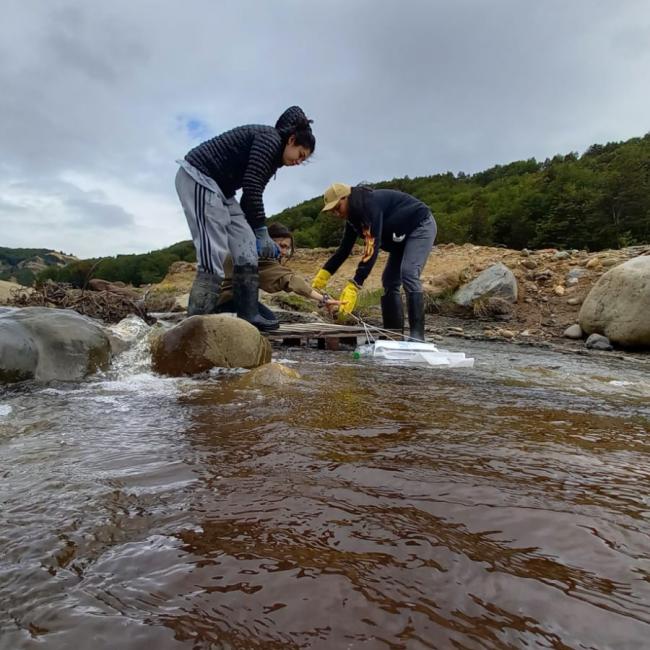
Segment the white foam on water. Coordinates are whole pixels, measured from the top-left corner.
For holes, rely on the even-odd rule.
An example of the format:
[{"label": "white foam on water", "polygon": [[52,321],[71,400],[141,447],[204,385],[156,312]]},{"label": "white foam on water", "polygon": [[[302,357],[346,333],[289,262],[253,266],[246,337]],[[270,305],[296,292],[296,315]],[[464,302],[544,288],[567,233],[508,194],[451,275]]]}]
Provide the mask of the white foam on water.
[{"label": "white foam on water", "polygon": [[69,393],[70,391],[69,390],[65,390],[49,387],[41,389],[40,393],[44,395],[64,395]]},{"label": "white foam on water", "polygon": [[242,368],[231,368],[213,367],[207,372],[208,376],[213,377],[231,376],[235,376],[248,373],[249,370]]},{"label": "white foam on water", "polygon": [[181,385],[182,379],[166,377],[147,372],[139,373],[120,377],[113,379],[107,379],[89,384],[87,387],[92,392],[115,393],[134,392],[161,396],[178,394]]},{"label": "white foam on water", "polygon": [[4,417],[10,415],[12,411],[12,407],[10,405],[6,404],[0,404],[0,417]]},{"label": "white foam on water", "polygon": [[137,316],[132,315],[115,324],[109,325],[107,328],[116,336],[127,343],[132,343],[139,339],[144,338],[151,329],[151,328],[146,322]]}]

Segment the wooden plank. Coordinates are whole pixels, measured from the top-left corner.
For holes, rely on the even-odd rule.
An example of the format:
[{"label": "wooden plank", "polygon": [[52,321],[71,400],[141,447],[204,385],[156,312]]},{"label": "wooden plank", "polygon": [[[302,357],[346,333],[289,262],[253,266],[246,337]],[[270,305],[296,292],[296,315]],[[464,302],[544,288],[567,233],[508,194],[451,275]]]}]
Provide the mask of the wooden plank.
[{"label": "wooden plank", "polygon": [[267,334],[272,343],[287,346],[308,346],[310,342],[316,340],[317,348],[323,350],[341,350],[341,345],[354,346],[367,341],[367,333],[364,327],[344,325],[336,323],[322,322],[315,323],[287,323],[281,324],[279,329]]},{"label": "wooden plank", "polygon": [[292,323],[290,324],[282,324],[279,329],[268,333],[269,337],[274,339],[296,337],[316,338],[323,337],[347,337],[351,338],[365,335],[365,330],[361,327],[324,323]]},{"label": "wooden plank", "polygon": [[324,339],[325,345],[325,349],[332,351],[337,351],[340,349],[340,345],[341,339],[334,337],[328,337]]},{"label": "wooden plank", "polygon": [[352,326],[335,323],[319,322],[315,322],[313,323],[281,323],[279,329],[282,330],[301,331],[324,330],[350,331],[361,330],[365,328],[358,326]]},{"label": "wooden plank", "polygon": [[321,334],[339,334],[343,336],[352,336],[365,331],[362,327],[352,327],[343,329],[342,327],[310,327],[280,326],[280,329],[274,330],[273,334]]}]

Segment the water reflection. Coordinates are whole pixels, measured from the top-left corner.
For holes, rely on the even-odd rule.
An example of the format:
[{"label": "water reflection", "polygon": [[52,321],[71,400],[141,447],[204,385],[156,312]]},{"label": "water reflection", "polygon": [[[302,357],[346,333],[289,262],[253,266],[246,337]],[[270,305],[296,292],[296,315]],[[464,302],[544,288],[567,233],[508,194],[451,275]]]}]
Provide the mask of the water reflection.
[{"label": "water reflection", "polygon": [[[112,381],[66,389],[60,395],[39,391],[11,397],[11,413],[19,413],[3,442],[5,481],[0,488],[5,514],[0,597],[7,605],[0,648],[31,647],[45,639],[51,647],[83,646],[138,648],[154,643],[163,648],[364,648],[643,647],[650,630],[650,512],[644,487],[650,476],[647,405],[628,392],[608,393],[613,372],[578,359],[544,358],[510,350],[505,354],[482,355],[476,370],[447,373],[373,366],[331,353],[294,353],[304,380],[278,389],[251,390],[233,377],[158,383],[142,379],[137,388]],[[607,386],[603,392],[575,392],[589,380]],[[641,387],[643,379],[628,370],[625,380]],[[527,367],[543,368],[527,377],[530,384],[519,383]]]}]

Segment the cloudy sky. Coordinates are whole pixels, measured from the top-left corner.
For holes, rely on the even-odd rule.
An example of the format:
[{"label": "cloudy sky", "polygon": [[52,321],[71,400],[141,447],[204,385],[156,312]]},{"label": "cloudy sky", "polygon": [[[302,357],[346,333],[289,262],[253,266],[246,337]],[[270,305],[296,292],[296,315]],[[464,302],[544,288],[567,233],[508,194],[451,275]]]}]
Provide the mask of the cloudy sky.
[{"label": "cloudy sky", "polygon": [[280,170],[264,192],[268,215],[320,193],[332,181],[358,182],[452,171],[469,173],[512,160],[585,150],[589,145],[641,136],[650,130],[650,2],[646,0],[386,0],[126,0],[3,0],[0,27],[0,246],[52,248],[84,257],[153,250],[190,237],[174,190],[175,160],[200,141],[241,123],[273,123],[285,107],[299,103],[313,120],[318,150],[309,165]]}]

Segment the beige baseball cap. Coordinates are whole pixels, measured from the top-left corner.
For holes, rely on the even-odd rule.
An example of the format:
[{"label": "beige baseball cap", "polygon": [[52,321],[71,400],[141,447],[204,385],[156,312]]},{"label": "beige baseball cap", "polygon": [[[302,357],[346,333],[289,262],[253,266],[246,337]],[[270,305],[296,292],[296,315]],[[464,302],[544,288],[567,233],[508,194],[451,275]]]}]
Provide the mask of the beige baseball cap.
[{"label": "beige baseball cap", "polygon": [[321,211],[321,212],[333,210],[340,200],[350,195],[351,191],[351,186],[343,183],[333,183],[324,191],[324,202],[325,204]]}]

